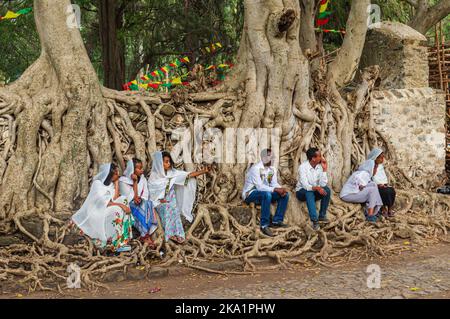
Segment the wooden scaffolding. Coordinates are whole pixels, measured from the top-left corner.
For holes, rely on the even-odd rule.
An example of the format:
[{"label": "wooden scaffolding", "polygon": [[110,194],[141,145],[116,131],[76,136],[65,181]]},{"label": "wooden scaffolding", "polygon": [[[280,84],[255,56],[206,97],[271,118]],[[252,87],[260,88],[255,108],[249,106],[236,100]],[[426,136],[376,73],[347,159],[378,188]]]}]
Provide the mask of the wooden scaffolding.
[{"label": "wooden scaffolding", "polygon": [[429,82],[430,86],[436,89],[439,89],[445,92],[446,102],[446,128],[447,132],[446,137],[446,166],[447,180],[450,180],[450,42],[447,42],[442,31],[442,25],[440,22],[435,28],[434,45],[429,47]]}]

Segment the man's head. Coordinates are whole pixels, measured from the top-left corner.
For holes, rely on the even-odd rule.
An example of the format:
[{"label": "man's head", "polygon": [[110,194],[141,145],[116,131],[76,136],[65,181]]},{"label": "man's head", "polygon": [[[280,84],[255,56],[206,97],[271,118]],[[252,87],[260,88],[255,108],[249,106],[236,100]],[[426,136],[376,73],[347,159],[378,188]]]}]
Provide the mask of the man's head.
[{"label": "man's head", "polygon": [[309,148],[306,153],[308,161],[309,161],[312,166],[314,166],[320,163],[322,160],[321,152],[316,148]]},{"label": "man's head", "polygon": [[272,153],[271,149],[263,149],[261,153],[261,159],[264,165],[268,166],[272,164],[273,160]]}]

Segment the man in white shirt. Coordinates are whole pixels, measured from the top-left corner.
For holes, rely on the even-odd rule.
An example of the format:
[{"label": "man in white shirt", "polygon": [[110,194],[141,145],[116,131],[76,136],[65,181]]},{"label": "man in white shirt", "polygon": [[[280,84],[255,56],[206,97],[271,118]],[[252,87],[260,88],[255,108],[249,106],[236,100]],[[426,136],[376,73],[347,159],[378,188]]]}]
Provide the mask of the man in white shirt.
[{"label": "man in white shirt", "polygon": [[[327,185],[328,181],[327,174],[327,162],[322,156],[320,151],[316,148],[310,148],[306,153],[308,160],[301,164],[298,170],[298,181],[296,189],[296,197],[301,201],[306,201],[307,206],[310,218],[313,224],[314,230],[320,230],[319,222],[327,223],[329,221],[326,217],[327,209],[329,205],[331,197],[331,190]],[[317,216],[316,206],[315,202],[319,200],[321,201],[319,216]]]},{"label": "man in white shirt", "polygon": [[[273,159],[271,149],[266,149],[261,152],[261,161],[251,166],[246,175],[244,187],[242,194],[243,200],[248,204],[252,202],[261,205],[261,216],[260,225],[262,233],[271,237],[274,235],[268,227],[288,227],[283,222],[289,198],[289,194],[287,190],[279,185],[277,181],[277,171],[272,165]],[[271,224],[270,219],[271,215],[270,206],[272,202],[277,202],[277,208]]]}]

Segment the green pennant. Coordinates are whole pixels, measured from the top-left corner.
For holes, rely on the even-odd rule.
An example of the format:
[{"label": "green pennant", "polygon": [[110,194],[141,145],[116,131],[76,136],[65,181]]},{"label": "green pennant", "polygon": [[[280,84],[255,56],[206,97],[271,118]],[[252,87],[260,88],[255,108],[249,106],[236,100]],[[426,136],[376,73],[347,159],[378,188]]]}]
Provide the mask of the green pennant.
[{"label": "green pennant", "polygon": [[332,12],[330,11],[326,11],[324,12],[319,14],[318,19],[323,19],[332,14]]},{"label": "green pennant", "polygon": [[25,8],[23,9],[22,9],[16,12],[18,14],[26,14],[32,11],[32,8]]},{"label": "green pennant", "polygon": [[134,91],[138,91],[139,89],[138,85],[134,84],[133,83],[130,87],[130,89]]},{"label": "green pennant", "polygon": [[165,87],[170,88],[172,85],[172,83],[163,83],[162,86]]}]

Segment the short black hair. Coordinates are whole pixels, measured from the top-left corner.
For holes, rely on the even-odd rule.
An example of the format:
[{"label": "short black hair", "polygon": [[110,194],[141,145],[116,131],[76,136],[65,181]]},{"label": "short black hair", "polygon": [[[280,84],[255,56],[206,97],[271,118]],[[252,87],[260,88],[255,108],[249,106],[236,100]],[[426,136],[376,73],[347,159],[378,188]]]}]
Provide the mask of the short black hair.
[{"label": "short black hair", "polygon": [[104,181],[105,182],[103,182],[105,186],[109,186],[111,184],[112,180],[112,178],[117,167],[114,163],[111,163],[110,168],[109,174],[108,175]]},{"label": "short black hair", "polygon": [[306,153],[308,161],[312,160],[316,155],[316,154],[319,150],[319,149],[314,147],[309,149],[308,149]]},{"label": "short black hair", "polygon": [[174,164],[175,165],[170,153],[171,152],[165,151],[163,151],[162,154],[162,159],[166,158],[165,157],[169,158],[171,165],[172,168],[174,168]]}]

